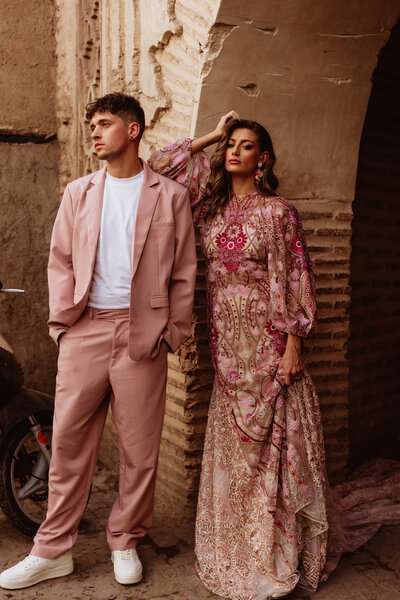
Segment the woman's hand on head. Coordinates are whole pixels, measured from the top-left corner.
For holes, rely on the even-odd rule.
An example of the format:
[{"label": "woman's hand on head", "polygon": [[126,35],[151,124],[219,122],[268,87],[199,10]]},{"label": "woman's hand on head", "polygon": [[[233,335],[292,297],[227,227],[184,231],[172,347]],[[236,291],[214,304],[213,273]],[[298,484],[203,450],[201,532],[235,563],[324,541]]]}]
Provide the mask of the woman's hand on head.
[{"label": "woman's hand on head", "polygon": [[232,110],[231,111],[223,115],[220,119],[214,131],[215,135],[217,136],[219,140],[223,135],[225,131],[225,129],[229,121],[233,119],[237,119],[240,118],[238,113],[236,111]]},{"label": "woman's hand on head", "polygon": [[194,155],[198,152],[219,141],[224,134],[227,123],[232,119],[239,118],[239,114],[232,110],[231,111],[222,116],[219,121],[215,129],[211,132],[199,138],[193,139],[191,143],[191,155]]},{"label": "woman's hand on head", "polygon": [[288,333],[288,338],[286,348],[278,367],[283,369],[286,386],[292,384],[293,380],[301,378],[304,372],[304,366],[301,355],[301,339],[297,336]]}]

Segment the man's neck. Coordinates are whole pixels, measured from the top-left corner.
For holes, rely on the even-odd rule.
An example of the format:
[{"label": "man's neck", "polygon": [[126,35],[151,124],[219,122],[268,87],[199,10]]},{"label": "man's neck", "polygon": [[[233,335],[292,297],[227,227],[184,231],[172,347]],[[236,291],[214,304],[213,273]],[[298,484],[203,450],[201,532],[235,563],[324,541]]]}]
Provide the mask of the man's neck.
[{"label": "man's neck", "polygon": [[143,170],[143,166],[141,161],[137,155],[133,157],[131,156],[118,157],[115,161],[111,160],[107,160],[107,173],[113,177],[118,178],[129,178],[134,176],[138,174]]}]

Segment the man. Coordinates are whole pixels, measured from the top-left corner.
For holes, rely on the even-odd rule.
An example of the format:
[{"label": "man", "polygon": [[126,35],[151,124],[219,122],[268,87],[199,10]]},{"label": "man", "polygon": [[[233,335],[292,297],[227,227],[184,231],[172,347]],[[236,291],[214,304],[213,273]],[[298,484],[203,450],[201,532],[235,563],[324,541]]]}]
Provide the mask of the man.
[{"label": "man", "polygon": [[79,522],[87,502],[108,407],[110,402],[117,431],[120,457],[119,496],[112,509],[107,525],[107,536],[117,582],[130,585],[141,580],[142,568],[135,547],[151,525],[158,454],[164,413],[167,364],[167,350],[175,351],[190,330],[196,267],[194,234],[187,191],[180,185],[155,173],[139,159],[138,150],[145,123],[143,109],[134,98],[121,94],[109,94],[87,105],[96,155],[108,164],[102,169],[67,185],[54,226],[49,261],[50,335],[59,345],[59,354],[49,486],[48,513],[35,538],[31,555],[0,575],[0,585],[7,589],[23,588],[43,580],[69,574],[74,570],[71,549],[77,537]]}]

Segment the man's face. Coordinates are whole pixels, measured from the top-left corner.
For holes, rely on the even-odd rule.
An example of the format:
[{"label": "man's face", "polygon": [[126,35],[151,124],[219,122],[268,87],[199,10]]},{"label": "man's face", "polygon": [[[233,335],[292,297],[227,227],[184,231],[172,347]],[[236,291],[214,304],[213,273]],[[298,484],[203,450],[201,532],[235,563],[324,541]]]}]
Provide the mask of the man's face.
[{"label": "man's face", "polygon": [[118,115],[107,112],[102,113],[96,112],[93,116],[90,123],[91,131],[91,136],[94,142],[94,149],[99,159],[108,161],[117,158],[125,153],[128,149],[131,143],[129,137],[129,126]]}]

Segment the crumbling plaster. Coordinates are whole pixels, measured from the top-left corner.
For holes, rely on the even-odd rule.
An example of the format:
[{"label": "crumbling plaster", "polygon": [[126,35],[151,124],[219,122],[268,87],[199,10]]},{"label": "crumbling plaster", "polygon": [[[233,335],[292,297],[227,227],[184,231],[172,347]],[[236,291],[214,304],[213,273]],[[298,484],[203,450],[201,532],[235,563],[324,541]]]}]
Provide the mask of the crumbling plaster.
[{"label": "crumbling plaster", "polygon": [[194,129],[197,102],[200,91],[204,52],[219,3],[212,0],[159,0],[155,3],[144,0],[81,0],[55,0],[57,8],[57,105],[58,137],[61,149],[60,180],[61,188],[69,181],[101,166],[94,155],[84,115],[84,108],[87,102],[100,95],[114,91],[122,91],[134,94],[140,99],[146,114],[147,126],[141,149],[143,157],[147,158],[151,151],[177,137],[188,135]]}]

